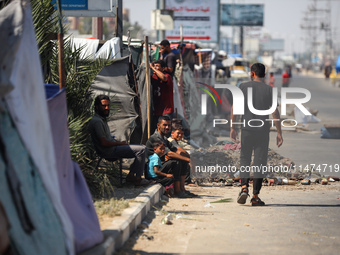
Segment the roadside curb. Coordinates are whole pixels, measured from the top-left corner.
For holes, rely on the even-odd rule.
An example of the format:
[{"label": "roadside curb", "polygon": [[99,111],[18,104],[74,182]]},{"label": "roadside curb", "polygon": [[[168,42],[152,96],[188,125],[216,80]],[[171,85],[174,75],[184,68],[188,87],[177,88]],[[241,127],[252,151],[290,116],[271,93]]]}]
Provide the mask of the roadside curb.
[{"label": "roadside curb", "polygon": [[111,225],[106,229],[102,231],[104,235],[104,241],[100,244],[90,249],[77,255],[106,255],[113,254],[117,249],[121,248],[142,221],[150,210],[153,204],[158,203],[164,191],[162,186],[158,183],[147,188],[141,193],[133,200],[129,202],[130,206],[123,211],[121,216],[115,217]]}]

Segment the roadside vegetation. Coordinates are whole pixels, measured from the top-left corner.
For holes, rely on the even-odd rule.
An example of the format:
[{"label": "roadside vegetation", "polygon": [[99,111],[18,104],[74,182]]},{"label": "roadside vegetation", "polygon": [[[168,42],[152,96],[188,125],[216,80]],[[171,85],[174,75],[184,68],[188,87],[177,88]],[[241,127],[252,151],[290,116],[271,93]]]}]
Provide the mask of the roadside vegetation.
[{"label": "roadside vegetation", "polygon": [[[66,93],[68,109],[68,119],[70,142],[70,148],[72,159],[80,165],[90,190],[94,199],[110,198],[114,193],[113,187],[120,183],[117,177],[119,172],[118,167],[114,166],[110,163],[101,163],[101,167],[96,170],[97,160],[87,129],[87,124],[93,114],[93,109],[92,105],[93,101],[91,83],[102,68],[106,65],[112,64],[112,60],[95,59],[80,59],[80,50],[72,51],[71,46],[71,39],[67,36],[64,43],[66,80]],[[59,84],[59,76],[58,47],[57,34],[60,30],[60,25],[63,25],[64,35],[68,29],[59,20],[58,13],[51,3],[51,0],[31,0],[31,4],[33,20],[36,32],[36,36],[44,78],[45,84]],[[2,1],[0,5],[0,9],[4,8],[11,1]]]}]

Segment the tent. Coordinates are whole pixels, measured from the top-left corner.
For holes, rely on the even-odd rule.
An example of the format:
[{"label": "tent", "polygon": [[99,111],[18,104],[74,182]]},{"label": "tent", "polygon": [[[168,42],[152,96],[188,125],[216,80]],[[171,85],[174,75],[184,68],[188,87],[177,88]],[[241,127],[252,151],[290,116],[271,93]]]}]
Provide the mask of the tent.
[{"label": "tent", "polygon": [[0,73],[0,199],[9,223],[9,236],[14,254],[74,254],[92,247],[103,240],[103,236],[100,230],[98,220],[94,210],[91,197],[79,167],[70,158],[67,123],[65,92],[61,92],[46,101],[45,90],[29,1],[14,0],[0,11],[0,62],[1,66]]}]

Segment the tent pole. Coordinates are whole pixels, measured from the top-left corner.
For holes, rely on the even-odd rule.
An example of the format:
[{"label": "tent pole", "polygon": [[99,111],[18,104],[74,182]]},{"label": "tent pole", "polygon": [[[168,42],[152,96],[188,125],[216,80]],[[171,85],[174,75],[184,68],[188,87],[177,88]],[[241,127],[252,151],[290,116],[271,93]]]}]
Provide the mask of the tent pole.
[{"label": "tent pole", "polygon": [[65,88],[66,84],[65,73],[64,54],[64,44],[63,33],[58,33],[58,37],[59,55],[58,57],[59,61],[59,87],[60,91],[61,89]]},{"label": "tent pole", "polygon": [[57,0],[58,12],[59,19],[58,21],[59,25],[58,42],[59,51],[58,51],[59,71],[59,88],[60,90],[64,88],[65,88],[66,84],[65,70],[64,55],[64,41],[63,37],[64,37],[63,31],[62,20],[62,16],[61,1],[59,0]]},{"label": "tent pole", "polygon": [[149,56],[149,47],[148,36],[145,36],[145,40],[144,38],[145,44],[145,54],[146,72],[146,77],[147,95],[147,123],[148,123],[147,127],[148,135],[148,140],[150,136],[151,122],[151,109],[150,86],[151,88],[150,79],[150,75]]}]

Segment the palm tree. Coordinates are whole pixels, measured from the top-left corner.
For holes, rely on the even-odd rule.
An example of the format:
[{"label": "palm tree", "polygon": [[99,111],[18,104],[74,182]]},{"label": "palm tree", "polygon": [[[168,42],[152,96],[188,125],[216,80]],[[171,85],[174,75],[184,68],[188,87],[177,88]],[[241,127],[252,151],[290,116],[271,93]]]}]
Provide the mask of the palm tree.
[{"label": "palm tree", "polygon": [[[71,47],[71,39],[67,37],[64,44],[66,79],[66,94],[68,109],[68,117],[70,140],[70,147],[72,159],[78,163],[82,169],[90,189],[93,195],[97,196],[100,190],[103,190],[102,182],[106,180],[108,185],[109,191],[113,191],[111,184],[112,180],[111,176],[96,174],[93,173],[94,167],[96,163],[94,160],[94,154],[87,130],[87,123],[93,114],[92,110],[92,94],[91,83],[99,72],[104,66],[112,63],[112,60],[95,59],[81,59],[80,56],[81,49],[73,51]],[[31,0],[32,13],[36,34],[37,41],[45,83],[59,84],[58,42],[56,36],[60,28],[61,23],[55,7],[51,4],[51,0]],[[1,9],[11,1],[1,1],[0,8]],[[62,30],[66,31],[65,25]]]}]

